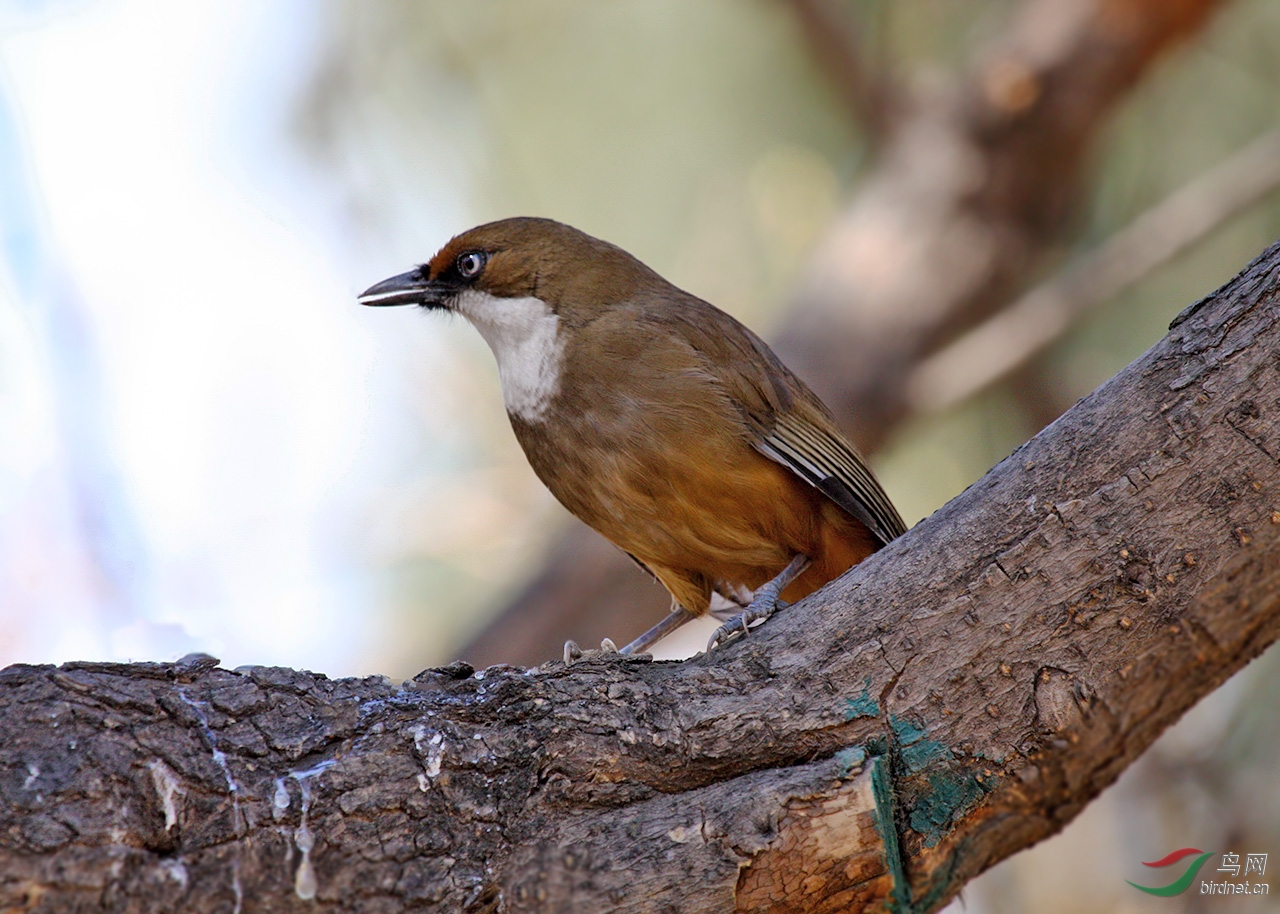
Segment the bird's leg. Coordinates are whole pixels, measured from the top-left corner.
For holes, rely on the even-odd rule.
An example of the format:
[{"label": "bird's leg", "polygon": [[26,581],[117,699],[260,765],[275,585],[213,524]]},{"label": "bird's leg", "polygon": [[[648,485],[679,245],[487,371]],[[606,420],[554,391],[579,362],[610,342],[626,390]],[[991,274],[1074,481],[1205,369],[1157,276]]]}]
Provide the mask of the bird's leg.
[{"label": "bird's leg", "polygon": [[719,628],[709,640],[707,648],[708,652],[732,639],[738,633],[747,634],[752,624],[765,621],[780,608],[780,593],[811,564],[808,556],[801,554],[794,557],[788,565],[773,579],[758,589],[750,605],[739,614]]},{"label": "bird's leg", "polygon": [[668,616],[620,650],[621,655],[629,655],[641,653],[661,639],[686,623],[696,618],[695,614],[679,604],[674,604],[672,609]]},{"label": "bird's leg", "polygon": [[687,622],[695,619],[696,615],[678,604],[673,604],[671,612],[663,620],[620,650],[616,646],[610,638],[603,639],[599,650],[584,650],[573,640],[566,641],[564,647],[564,663],[568,665],[587,656],[595,657],[600,655],[615,654],[624,656],[642,653],[650,646]]}]

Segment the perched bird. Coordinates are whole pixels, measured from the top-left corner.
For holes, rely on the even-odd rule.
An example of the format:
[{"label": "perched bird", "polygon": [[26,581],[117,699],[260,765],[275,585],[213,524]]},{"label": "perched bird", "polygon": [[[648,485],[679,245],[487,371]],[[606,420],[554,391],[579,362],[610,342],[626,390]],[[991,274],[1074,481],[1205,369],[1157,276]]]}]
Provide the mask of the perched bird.
[{"label": "perched bird", "polygon": [[708,649],[773,613],[781,599],[791,603],[811,593],[904,532],[904,523],[861,456],[839,431],[828,409],[761,339],[734,318],[668,282],[627,252],[566,225],[542,218],[512,218],[479,226],[454,237],[426,264],[372,286],[359,299],[364,305],[417,305],[461,314],[475,326],[496,356],[504,402],[514,431],[537,475],[567,509],[618,546],[660,581],[673,597],[672,615],[622,650],[640,652],[676,627],[709,611],[713,591],[742,606],[749,592],[753,601],[714,635]]}]

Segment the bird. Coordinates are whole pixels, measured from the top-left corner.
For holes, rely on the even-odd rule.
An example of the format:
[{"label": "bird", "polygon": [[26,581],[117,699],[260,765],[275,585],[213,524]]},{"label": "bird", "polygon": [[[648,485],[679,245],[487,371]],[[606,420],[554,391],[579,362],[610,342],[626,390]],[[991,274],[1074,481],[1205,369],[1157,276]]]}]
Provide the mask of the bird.
[{"label": "bird", "polygon": [[[427,263],[373,285],[357,299],[368,306],[412,305],[461,315],[475,327],[495,355],[504,404],[516,437],[537,476],[569,511],[609,540],[661,583],[673,598],[669,615],[620,651],[637,655],[686,622],[712,611],[713,593],[725,598],[716,617],[732,616],[713,634],[707,651],[726,643],[839,576],[906,531],[900,515],[865,461],[815,393],[751,330],[721,309],[675,286],[621,248],[549,218],[514,217],[479,225],[452,238]],[[568,641],[566,662],[582,653]]]}]

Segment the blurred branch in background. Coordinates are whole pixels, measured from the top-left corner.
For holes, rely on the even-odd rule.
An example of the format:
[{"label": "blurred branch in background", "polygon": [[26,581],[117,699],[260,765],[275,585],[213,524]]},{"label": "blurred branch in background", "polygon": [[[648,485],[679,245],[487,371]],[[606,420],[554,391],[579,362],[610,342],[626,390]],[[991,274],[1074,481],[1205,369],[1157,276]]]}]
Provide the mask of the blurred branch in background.
[{"label": "blurred branch in background", "polygon": [[869,61],[865,53],[860,31],[852,20],[854,14],[829,0],[791,0],[791,5],[816,58],[853,117],[858,121],[873,148],[882,142],[892,108],[895,89],[891,81],[891,73],[877,61]]},{"label": "blurred branch in background", "polygon": [[863,448],[873,452],[908,411],[904,382],[919,359],[1007,304],[1066,243],[1075,218],[1088,200],[1086,164],[1109,114],[1160,56],[1204,27],[1218,0],[1122,0],[1115,2],[1028,0],[1015,8],[1006,32],[992,47],[975,51],[965,70],[942,85],[936,79],[908,95],[892,119],[891,134],[881,158],[824,239],[805,273],[778,341],[779,354],[816,388]]},{"label": "blurred branch in background", "polygon": [[[1111,112],[1162,54],[1197,33],[1221,4],[1218,0],[1124,0],[1080,3],[1073,0],[1028,0],[1017,7],[1002,38],[973,57],[945,90],[935,78],[895,92],[883,120],[886,140],[864,181],[815,251],[777,338],[778,353],[823,396],[860,446],[873,452],[911,411],[907,383],[916,364],[1011,302],[1064,246],[1086,195],[1086,161]],[[461,653],[476,665],[500,662],[535,663],[555,655],[566,637],[593,644],[605,637],[628,639],[645,628],[667,608],[665,593],[653,586],[642,604],[632,598],[639,575],[620,554],[609,557],[607,570],[596,565],[595,534],[576,526],[550,552],[548,563]],[[808,36],[824,36],[815,54],[828,61],[838,55],[833,30],[814,19],[832,14],[824,2],[799,4]],[[852,88],[874,80],[847,50],[844,64],[832,66]]]},{"label": "blurred branch in background", "polygon": [[1067,333],[1079,320],[1280,187],[1280,130],[1263,136],[1139,216],[1100,247],[1076,258],[1069,266],[957,340],[917,364],[903,387],[910,410],[918,414],[948,409],[1009,376]]}]

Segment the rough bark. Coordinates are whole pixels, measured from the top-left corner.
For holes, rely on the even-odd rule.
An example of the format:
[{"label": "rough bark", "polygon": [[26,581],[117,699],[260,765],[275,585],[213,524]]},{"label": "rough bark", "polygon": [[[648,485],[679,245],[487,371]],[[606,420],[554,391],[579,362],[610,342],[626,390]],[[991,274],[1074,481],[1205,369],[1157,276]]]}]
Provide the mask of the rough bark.
[{"label": "rough bark", "polygon": [[[864,452],[873,452],[910,409],[908,376],[920,360],[1011,301],[1063,246],[1079,201],[1086,199],[1086,162],[1110,112],[1163,54],[1201,29],[1222,0],[1028,0],[1018,7],[1004,38],[976,53],[967,71],[948,81],[955,89],[884,87],[882,74],[870,73],[860,61],[832,62],[847,39],[827,27],[816,51],[840,86],[865,78],[864,103],[850,102],[856,116],[880,131],[876,161],[812,258],[775,346],[784,360],[817,390]],[[619,553],[603,567],[578,558],[601,551],[595,534],[576,523],[549,553],[546,566],[461,653],[473,663],[538,662],[556,653],[566,636],[591,644],[608,635],[621,643],[648,628],[668,606],[662,589],[644,588],[641,574]],[[815,10],[831,16],[826,4],[804,1],[798,11],[812,34]]]},{"label": "rough bark", "polygon": [[14,666],[0,674],[0,909],[19,911],[202,911],[733,912],[935,911],[981,870],[1061,828],[1186,709],[1280,636],[1280,243],[1223,289],[1184,312],[1165,339],[925,522],[827,588],[779,615],[744,641],[682,663],[606,658],[529,669],[454,665],[398,687],[383,679],[341,680],[283,669],[222,670],[201,656],[178,664]]}]

